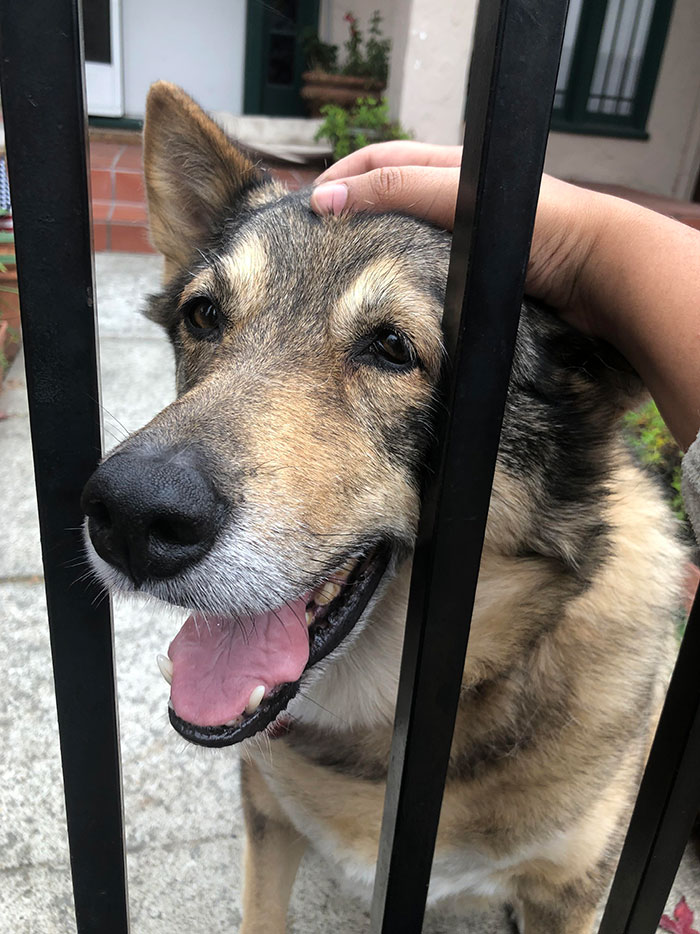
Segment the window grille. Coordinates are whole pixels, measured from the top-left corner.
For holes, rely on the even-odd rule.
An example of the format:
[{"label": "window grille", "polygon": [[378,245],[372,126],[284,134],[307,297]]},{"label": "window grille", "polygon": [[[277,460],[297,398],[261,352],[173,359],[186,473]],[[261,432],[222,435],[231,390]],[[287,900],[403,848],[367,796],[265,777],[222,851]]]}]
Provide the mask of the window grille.
[{"label": "window grille", "polygon": [[674,0],[571,0],[565,32],[561,63],[557,79],[552,126],[556,129],[604,135],[624,135],[647,138],[646,125],[659,69]]}]

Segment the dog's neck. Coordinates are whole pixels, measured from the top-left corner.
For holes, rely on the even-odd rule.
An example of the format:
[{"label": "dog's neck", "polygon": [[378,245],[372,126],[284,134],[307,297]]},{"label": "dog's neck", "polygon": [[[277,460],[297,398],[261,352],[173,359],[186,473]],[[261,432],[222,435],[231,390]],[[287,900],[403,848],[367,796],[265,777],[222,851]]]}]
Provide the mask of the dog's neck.
[{"label": "dog's neck", "polygon": [[[368,731],[390,732],[393,723],[411,571],[411,561],[405,561],[378,599],[362,629],[338,656],[319,668],[316,679],[290,707],[290,713],[302,724],[333,733]],[[540,620],[547,611],[546,594],[555,576],[562,575],[555,563],[547,559],[506,557],[484,551],[474,610],[463,688],[467,692],[509,670],[524,645],[533,638],[533,617]]]}]

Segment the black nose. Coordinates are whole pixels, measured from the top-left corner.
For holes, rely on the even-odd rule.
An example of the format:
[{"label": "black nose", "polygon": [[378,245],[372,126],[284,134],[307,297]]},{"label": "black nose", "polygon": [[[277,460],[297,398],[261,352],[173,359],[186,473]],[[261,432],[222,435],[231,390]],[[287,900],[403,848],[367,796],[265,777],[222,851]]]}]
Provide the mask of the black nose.
[{"label": "black nose", "polygon": [[92,543],[102,559],[128,574],[138,586],[148,578],[164,578],[173,576],[198,560],[208,551],[222,522],[225,508],[203,470],[196,449],[154,451],[136,448],[114,454],[97,469],[85,486],[82,496],[82,507],[88,518],[88,529]]}]

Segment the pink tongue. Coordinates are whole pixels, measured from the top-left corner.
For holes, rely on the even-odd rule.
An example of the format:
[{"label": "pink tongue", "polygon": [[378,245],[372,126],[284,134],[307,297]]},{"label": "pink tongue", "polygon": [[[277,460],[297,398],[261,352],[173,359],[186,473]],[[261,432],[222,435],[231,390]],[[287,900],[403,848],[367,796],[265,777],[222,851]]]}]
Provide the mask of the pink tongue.
[{"label": "pink tongue", "polygon": [[168,653],[173,663],[171,698],[175,713],[184,720],[202,726],[219,726],[243,714],[252,692],[260,685],[265,685],[265,697],[277,685],[298,680],[307,664],[309,655],[309,640],[305,620],[306,599],[302,598],[281,608],[241,622],[225,617],[194,615],[189,617],[171,644]]}]

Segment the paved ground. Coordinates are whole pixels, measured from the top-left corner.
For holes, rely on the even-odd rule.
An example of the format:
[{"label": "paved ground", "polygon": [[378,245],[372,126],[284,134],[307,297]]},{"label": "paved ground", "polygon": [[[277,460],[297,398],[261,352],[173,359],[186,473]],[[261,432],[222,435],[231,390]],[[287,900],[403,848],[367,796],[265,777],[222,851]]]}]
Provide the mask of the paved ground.
[{"label": "paved ground", "polygon": [[[177,736],[166,721],[167,690],[155,665],[156,654],[165,650],[178,625],[169,612],[131,602],[116,606],[116,640],[132,926],[133,934],[234,934],[239,922],[241,819],[237,793],[236,752],[195,749]],[[7,494],[0,565],[0,869],[0,934],[68,934],[74,930],[53,693],[21,357],[12,368],[0,405],[9,417],[0,422],[0,488]],[[108,444],[140,425],[173,397],[171,353],[157,328],[137,314],[145,292],[157,286],[159,259],[149,255],[97,254],[97,265],[105,432]],[[292,934],[362,933],[368,930],[368,915],[313,853],[305,858],[293,896],[289,929]],[[507,934],[499,911],[458,922],[432,914],[426,925],[426,934]],[[684,893],[692,909],[700,911],[700,871],[689,858],[681,869],[672,904]]]}]

